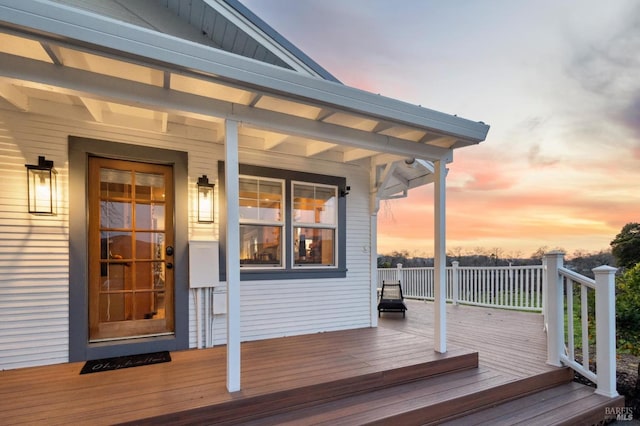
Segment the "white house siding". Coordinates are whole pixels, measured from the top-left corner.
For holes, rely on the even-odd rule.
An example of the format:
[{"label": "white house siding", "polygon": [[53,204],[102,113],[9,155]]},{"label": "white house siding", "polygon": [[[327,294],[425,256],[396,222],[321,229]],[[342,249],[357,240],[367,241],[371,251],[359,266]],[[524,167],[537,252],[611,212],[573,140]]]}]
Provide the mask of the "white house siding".
[{"label": "white house siding", "polygon": [[[194,204],[197,177],[206,174],[214,181],[217,176],[217,160],[222,159],[222,146],[209,141],[218,139],[214,130],[169,124],[168,133],[113,127],[95,123],[48,117],[0,109],[0,269],[0,370],[67,362],[69,349],[68,326],[69,296],[68,139],[70,135],[188,152],[189,163],[188,167],[190,200],[189,212],[189,239],[218,239],[217,225],[196,224]],[[370,276],[369,259],[368,166],[364,163],[346,164],[322,160],[317,161],[283,154],[268,155],[258,151],[240,151],[241,162],[271,167],[275,164],[284,169],[310,171],[346,177],[351,190],[347,200],[347,277],[342,279],[324,279],[242,282],[241,299],[242,340],[254,340],[282,336],[370,326]],[[39,154],[54,161],[58,174],[58,216],[42,217],[30,215],[26,212],[26,174],[24,165],[37,162]],[[214,319],[213,344],[225,343],[226,335],[226,315],[216,315]],[[192,292],[190,298],[190,347],[197,347],[195,309]]]},{"label": "white house siding", "polygon": [[[349,164],[325,161],[318,161],[280,154],[273,154],[268,157],[263,152],[249,151],[240,151],[240,162],[267,167],[275,167],[296,171],[312,171],[318,173],[345,177],[351,190],[347,198],[347,278],[335,279],[283,280],[271,281],[241,281],[241,340],[246,341],[355,328],[369,327],[371,323],[370,315],[369,216],[369,169],[368,162]],[[214,345],[226,343],[226,315],[215,315],[209,319],[212,330],[210,334]],[[195,307],[191,304],[190,329],[195,330]],[[190,346],[194,348],[197,342],[195,333],[191,333]],[[202,325],[201,341],[205,341],[205,326]],[[205,300],[201,300],[204,319]]]},{"label": "white house siding", "polygon": [[[243,340],[250,340],[370,326],[369,286],[370,280],[368,249],[369,245],[369,225],[368,202],[369,190],[368,163],[348,164],[313,160],[289,156],[278,157],[276,161],[256,152],[241,154],[241,161],[257,165],[273,167],[276,163],[281,168],[299,171],[312,171],[328,175],[345,176],[351,189],[347,199],[347,277],[340,279],[318,279],[279,281],[242,281],[241,286],[241,331]],[[361,224],[367,229],[359,229],[357,224]]]}]

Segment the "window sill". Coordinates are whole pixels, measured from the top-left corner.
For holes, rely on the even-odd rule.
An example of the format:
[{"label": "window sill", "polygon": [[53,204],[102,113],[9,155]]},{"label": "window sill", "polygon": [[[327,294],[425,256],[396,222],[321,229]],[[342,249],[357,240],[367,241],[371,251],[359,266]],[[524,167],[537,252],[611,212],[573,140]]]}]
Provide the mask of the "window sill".
[{"label": "window sill", "polygon": [[315,279],[324,279],[345,278],[346,276],[347,269],[331,268],[314,268],[310,267],[308,268],[301,268],[286,270],[269,270],[262,269],[250,270],[243,268],[240,272],[241,281],[277,280]]}]

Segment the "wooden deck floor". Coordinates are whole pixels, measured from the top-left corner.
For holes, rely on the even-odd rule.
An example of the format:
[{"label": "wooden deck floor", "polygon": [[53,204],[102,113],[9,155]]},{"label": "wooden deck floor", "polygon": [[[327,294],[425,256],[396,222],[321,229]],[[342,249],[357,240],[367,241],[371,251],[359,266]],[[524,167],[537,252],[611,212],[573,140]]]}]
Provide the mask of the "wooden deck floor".
[{"label": "wooden deck floor", "polygon": [[[0,424],[112,424],[198,408],[225,401],[236,401],[276,392],[382,371],[392,367],[399,368],[441,358],[433,349],[433,307],[431,303],[408,301],[409,310],[405,319],[399,314],[383,314],[378,328],[362,329],[242,343],[242,391],[231,394],[226,391],[226,351],[224,347],[171,353],[172,362],[128,369],[83,375],[79,375],[83,362],[0,372]],[[449,355],[479,352],[481,368],[499,372],[501,377],[516,379],[554,370],[545,364],[545,343],[541,316],[537,314],[447,305]]]}]

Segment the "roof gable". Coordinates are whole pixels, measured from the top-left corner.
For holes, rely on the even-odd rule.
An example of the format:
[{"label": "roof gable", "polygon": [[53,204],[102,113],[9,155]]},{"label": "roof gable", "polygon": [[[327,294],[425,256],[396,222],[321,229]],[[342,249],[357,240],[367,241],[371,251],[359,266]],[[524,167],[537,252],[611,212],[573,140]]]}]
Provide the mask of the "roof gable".
[{"label": "roof gable", "polygon": [[138,0],[134,1],[118,0],[53,0],[57,2],[144,28],[163,33],[287,69],[295,70],[304,74],[338,82],[336,78],[292,44],[237,0]]}]

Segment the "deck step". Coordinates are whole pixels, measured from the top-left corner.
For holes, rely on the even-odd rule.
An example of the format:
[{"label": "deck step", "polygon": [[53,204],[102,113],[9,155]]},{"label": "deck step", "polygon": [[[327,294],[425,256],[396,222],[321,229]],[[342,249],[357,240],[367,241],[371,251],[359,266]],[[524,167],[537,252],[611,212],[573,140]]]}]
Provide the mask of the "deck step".
[{"label": "deck step", "polygon": [[486,367],[474,369],[452,373],[386,388],[364,394],[355,395],[297,410],[243,422],[245,426],[290,425],[310,424],[317,425],[418,425],[433,423],[438,425],[442,418],[448,418],[462,412],[468,412],[499,403],[503,400],[513,398],[566,382],[572,378],[571,373],[563,368],[525,379],[514,380]]},{"label": "deck step", "polygon": [[449,426],[498,425],[539,425],[543,426],[558,425],[598,425],[615,418],[615,407],[624,407],[624,398],[620,396],[614,399],[594,394],[594,388],[574,382],[570,382],[485,409],[480,411],[476,411],[439,424]]},{"label": "deck step", "polygon": [[[453,374],[469,371],[474,374],[479,364],[477,351],[455,350],[444,354],[429,355],[427,361],[398,367],[391,367],[369,373],[359,374],[337,380],[330,380],[310,385],[248,397],[243,397],[213,405],[134,421],[129,424],[142,425],[152,425],[169,423],[173,425],[188,424],[233,424],[244,423],[253,419],[259,419],[329,403],[333,401],[357,397],[359,395],[367,395],[372,392],[382,391],[400,386],[411,388],[413,383],[424,380],[441,378]],[[395,360],[389,359],[389,365],[393,365]]]}]

